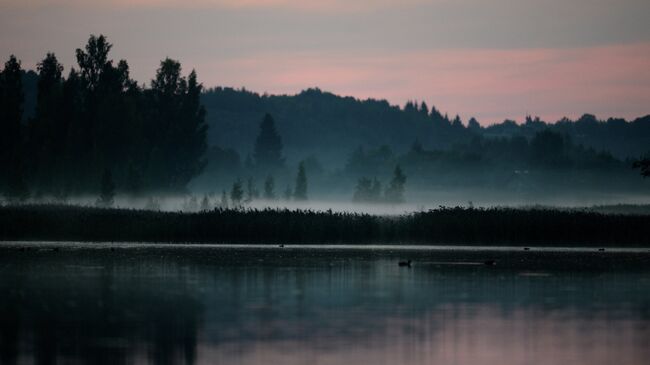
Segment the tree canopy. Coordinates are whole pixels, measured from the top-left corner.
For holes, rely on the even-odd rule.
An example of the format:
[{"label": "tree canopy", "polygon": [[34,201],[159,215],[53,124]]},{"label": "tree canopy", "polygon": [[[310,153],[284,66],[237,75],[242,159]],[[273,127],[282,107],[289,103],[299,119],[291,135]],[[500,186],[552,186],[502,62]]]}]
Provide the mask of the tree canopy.
[{"label": "tree canopy", "polygon": [[70,68],[67,77],[63,77],[64,68],[53,53],[48,53],[37,66],[38,76],[35,110],[23,124],[24,96],[20,63],[14,56],[10,57],[0,74],[0,163],[5,167],[0,188],[6,196],[21,195],[28,188],[38,195],[66,196],[70,194],[100,193],[100,187],[97,183],[109,170],[116,190],[136,194],[141,191],[183,192],[189,181],[200,173],[206,165],[207,131],[205,112],[200,100],[202,88],[194,71],[183,77],[180,62],[168,58],[162,61],[149,88],[139,85],[130,78],[128,63],[124,60],[114,62],[110,57],[111,44],[106,37],[92,35],[85,46],[76,50],[77,68]]}]

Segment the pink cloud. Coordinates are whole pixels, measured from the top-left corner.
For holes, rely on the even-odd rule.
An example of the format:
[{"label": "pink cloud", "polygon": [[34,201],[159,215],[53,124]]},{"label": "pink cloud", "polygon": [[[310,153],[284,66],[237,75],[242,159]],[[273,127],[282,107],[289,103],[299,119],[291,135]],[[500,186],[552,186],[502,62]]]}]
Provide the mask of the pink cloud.
[{"label": "pink cloud", "polygon": [[564,116],[576,117],[586,112],[595,113],[601,117],[619,116],[631,118],[650,113],[650,43],[585,48],[521,49],[508,50],[488,49],[451,49],[367,54],[359,52],[312,52],[266,53],[244,58],[237,58],[214,62],[207,61],[196,65],[206,85],[243,85],[250,89],[272,93],[295,93],[305,88],[315,86],[337,93],[363,98],[385,98],[392,102],[401,104],[408,100],[422,100],[452,114],[459,113],[465,120],[473,115],[484,123],[498,122],[506,118],[522,119],[525,114],[539,115],[552,122]]}]

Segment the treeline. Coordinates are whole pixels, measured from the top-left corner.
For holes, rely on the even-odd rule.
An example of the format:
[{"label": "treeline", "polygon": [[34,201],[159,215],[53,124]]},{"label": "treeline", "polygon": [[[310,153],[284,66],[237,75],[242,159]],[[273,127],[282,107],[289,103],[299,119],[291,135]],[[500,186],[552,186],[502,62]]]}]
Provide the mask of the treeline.
[{"label": "treeline", "polygon": [[649,246],[650,242],[646,227],[650,224],[650,215],[610,215],[581,210],[526,209],[502,208],[481,209],[467,208],[444,208],[398,216],[383,216],[363,214],[297,210],[228,210],[220,209],[194,214],[137,210],[90,208],[71,206],[14,205],[0,207],[0,240],[96,241],[137,242],[185,242],[285,244],[334,243],[385,243],[493,245],[564,245]]},{"label": "treeline", "polygon": [[114,62],[109,55],[112,45],[102,35],[90,37],[85,47],[76,50],[77,68],[70,68],[67,77],[63,76],[64,69],[52,52],[37,65],[36,100],[33,112],[25,109],[25,92],[21,62],[11,55],[0,74],[0,178],[0,191],[11,199],[22,200],[29,196],[55,196],[63,199],[71,195],[98,194],[108,186],[126,194],[137,195],[144,191],[179,192],[184,190],[188,182],[202,171],[205,165],[206,135],[205,111],[200,102],[202,87],[194,70],[186,76],[182,76],[180,63],[168,58],[162,61],[149,87],[139,85],[130,78],[128,63],[124,60]]},{"label": "treeline", "polygon": [[234,149],[245,157],[255,137],[260,116],[267,111],[276,118],[278,131],[284,138],[287,155],[307,156],[317,153],[325,166],[342,165],[350,151],[361,145],[370,148],[385,145],[398,152],[407,151],[416,138],[427,150],[448,150],[459,144],[468,144],[477,137],[488,139],[522,137],[530,141],[537,133],[547,130],[567,136],[576,144],[599,151],[608,151],[617,159],[637,158],[650,152],[650,115],[632,121],[616,118],[601,120],[590,114],[586,114],[576,120],[565,118],[558,121],[544,121],[528,115],[520,124],[510,120],[484,127],[474,118],[463,120],[459,116],[448,115],[434,106],[430,106],[423,102],[408,102],[402,107],[391,105],[385,100],[361,100],[350,97],[342,97],[316,89],[306,90],[296,95],[261,95],[244,89],[214,88],[206,91],[201,99],[208,112],[207,120],[210,127],[209,144]]},{"label": "treeline", "polygon": [[405,153],[399,154],[387,145],[371,148],[357,147],[349,156],[344,168],[345,172],[354,176],[358,175],[371,177],[385,175],[398,164],[404,167],[412,177],[422,179],[434,179],[451,172],[465,172],[469,174],[494,174],[500,172],[511,174],[516,172],[523,173],[534,170],[552,170],[556,171],[573,170],[607,171],[613,168],[621,168],[630,169],[632,162],[619,160],[606,151],[600,151],[575,144],[569,135],[556,132],[546,129],[535,134],[530,140],[522,136],[491,138],[476,136],[466,143],[460,143],[448,149],[426,149],[417,139]]}]

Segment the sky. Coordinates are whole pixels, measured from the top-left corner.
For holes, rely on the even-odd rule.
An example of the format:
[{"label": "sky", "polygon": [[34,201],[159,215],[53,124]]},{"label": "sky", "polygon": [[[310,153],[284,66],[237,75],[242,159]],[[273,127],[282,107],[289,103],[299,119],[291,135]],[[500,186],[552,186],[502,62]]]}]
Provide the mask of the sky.
[{"label": "sky", "polygon": [[261,0],[17,0],[0,0],[0,56],[4,60],[14,53],[26,68],[32,68],[51,50],[68,69],[75,64],[74,50],[84,45],[90,34],[105,34],[113,45],[112,58],[128,60],[133,78],[145,84],[152,79],[161,59],[168,57],[180,60],[186,73],[195,68],[204,87],[229,86],[274,94],[294,94],[311,87],[359,98],[386,99],[393,104],[403,105],[408,100],[424,101],[451,115],[459,114],[465,121],[473,116],[485,125],[509,119],[522,120],[525,115],[541,116],[544,120],[554,121],[564,116],[576,118],[585,113],[592,113],[603,119],[611,117],[636,118],[650,113],[650,26],[647,22],[650,6],[647,0]]}]

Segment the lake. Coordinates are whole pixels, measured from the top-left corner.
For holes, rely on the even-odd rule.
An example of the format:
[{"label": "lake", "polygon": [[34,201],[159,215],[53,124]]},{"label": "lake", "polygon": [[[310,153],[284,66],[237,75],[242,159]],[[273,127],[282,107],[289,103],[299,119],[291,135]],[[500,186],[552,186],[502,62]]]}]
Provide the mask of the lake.
[{"label": "lake", "polygon": [[[650,251],[646,249],[571,249],[451,247],[377,246],[286,246],[42,243],[0,243],[0,364],[65,363],[122,364],[435,364],[646,364],[650,356]],[[411,267],[399,267],[399,260],[413,260]]]}]

